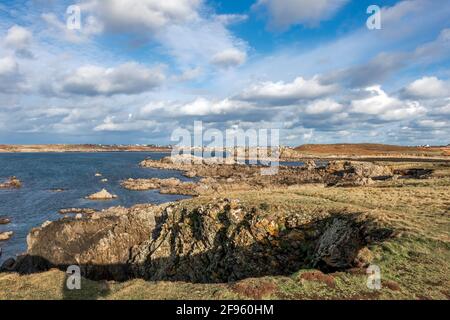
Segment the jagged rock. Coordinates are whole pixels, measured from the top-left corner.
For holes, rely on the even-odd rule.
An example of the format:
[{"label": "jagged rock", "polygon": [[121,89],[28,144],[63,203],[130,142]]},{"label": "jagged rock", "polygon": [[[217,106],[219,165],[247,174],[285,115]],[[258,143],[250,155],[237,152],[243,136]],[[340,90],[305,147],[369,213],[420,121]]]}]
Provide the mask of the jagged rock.
[{"label": "jagged rock", "polygon": [[46,270],[52,267],[59,267],[63,268],[70,265],[79,265],[87,277],[95,279],[110,279],[123,280],[129,277],[127,269],[127,263],[132,248],[150,238],[156,224],[156,215],[152,205],[140,205],[130,209],[114,208],[103,211],[101,218],[93,219],[80,218],[82,219],[66,218],[48,224],[42,227],[31,230],[27,238],[28,249],[26,257],[17,260],[15,270],[21,270],[27,273]]},{"label": "jagged rock", "polygon": [[309,159],[304,161],[304,167],[308,170],[312,170],[316,168],[317,167],[315,161],[313,160],[309,160]]},{"label": "jagged rock", "polygon": [[313,255],[313,266],[325,271],[341,270],[353,266],[356,257],[364,242],[360,234],[359,226],[349,219],[341,218],[335,218],[326,228],[324,232],[319,239]]},{"label": "jagged rock", "polygon": [[20,180],[14,176],[12,177],[11,177],[5,182],[4,183],[0,183],[0,189],[16,189],[21,188],[22,184]]},{"label": "jagged rock", "polygon": [[[304,216],[298,212],[265,217],[257,208],[247,207],[236,199],[214,199],[210,203],[191,207],[178,203],[155,206],[142,205],[127,209],[119,207],[110,209],[79,219],[65,218],[32,230],[27,238],[28,250],[26,255],[17,259],[13,270],[26,273],[47,270],[53,267],[64,269],[69,265],[75,264],[81,267],[84,276],[93,279],[112,279],[120,281],[137,277],[149,280],[161,280],[203,282],[228,282],[251,277],[259,277],[267,275],[289,275],[313,264],[324,271],[348,268],[354,266],[358,254],[370,238],[360,224],[350,215],[336,217],[326,212],[321,213],[315,212],[314,216]],[[382,239],[379,232],[377,239]]]},{"label": "jagged rock", "polygon": [[387,166],[382,166],[367,162],[343,161],[331,161],[325,169],[326,173],[325,179],[325,183],[329,186],[343,187],[362,186],[373,184],[375,180],[382,180],[392,178],[393,174],[392,169]]},{"label": "jagged rock", "polygon": [[87,197],[86,198],[86,199],[93,200],[109,200],[117,198],[117,196],[110,193],[105,189],[100,190],[102,191],[93,194]]},{"label": "jagged rock", "polygon": [[93,214],[97,212],[97,210],[88,208],[68,208],[64,209],[60,209],[59,212],[61,214],[89,214],[87,215]]},{"label": "jagged rock", "polygon": [[12,221],[10,219],[6,218],[4,218],[0,217],[0,225],[3,225],[8,224]]},{"label": "jagged rock", "polygon": [[14,233],[11,231],[7,232],[1,232],[0,235],[0,241],[6,241],[10,239],[13,235]]},{"label": "jagged rock", "polygon": [[141,191],[145,190],[160,189],[160,194],[174,194],[191,195],[195,196],[199,194],[195,189],[199,186],[195,183],[189,182],[183,182],[178,179],[174,178],[164,179],[153,178],[149,179],[127,179],[120,184],[125,188],[129,190]]}]

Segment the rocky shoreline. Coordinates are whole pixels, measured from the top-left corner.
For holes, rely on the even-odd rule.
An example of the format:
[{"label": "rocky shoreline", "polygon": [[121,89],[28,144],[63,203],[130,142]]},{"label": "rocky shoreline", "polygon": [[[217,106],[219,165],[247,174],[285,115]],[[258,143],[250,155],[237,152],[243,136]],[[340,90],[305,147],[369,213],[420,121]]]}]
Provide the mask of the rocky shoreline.
[{"label": "rocky shoreline", "polygon": [[17,260],[10,259],[3,264],[2,271],[12,271],[24,274],[44,271],[55,267],[63,269],[72,264],[81,266],[85,277],[96,280],[105,279],[122,281],[132,278],[142,278],[148,280],[188,281],[198,283],[227,282],[250,277],[292,273],[300,268],[309,266],[324,270],[342,270],[371,262],[363,259],[368,244],[380,241],[390,236],[391,232],[371,220],[367,213],[352,213],[337,215],[329,212],[308,216],[297,213],[273,217],[265,216],[261,209],[242,205],[238,200],[216,198],[216,202],[187,209],[180,203],[173,203],[157,206],[148,205],[129,208],[113,208],[80,219],[66,218],[33,229],[27,238],[28,248],[27,254],[19,256]]},{"label": "rocky shoreline", "polygon": [[[28,251],[16,259],[9,259],[1,266],[1,271],[25,274],[44,271],[55,267],[63,270],[70,265],[80,265],[85,277],[96,280],[115,280],[122,281],[133,278],[197,282],[202,283],[228,282],[250,277],[269,275],[287,275],[301,268],[314,268],[327,272],[365,266],[372,260],[368,245],[388,239],[395,232],[366,212],[343,212],[323,211],[306,214],[299,212],[281,212],[269,216],[264,207],[246,206],[237,199],[219,197],[197,205],[188,205],[183,201],[158,205],[139,205],[129,208],[115,207],[100,211],[83,208],[61,209],[60,214],[76,214],[76,217],[66,217],[54,222],[45,222],[41,227],[31,230],[27,238]],[[183,182],[178,179],[128,179],[121,182],[124,188],[137,191],[159,189],[161,193],[214,197],[224,191],[269,189],[279,187],[286,188],[307,184],[322,184],[328,187],[358,187],[372,185],[380,181],[414,178],[428,178],[434,170],[416,169],[395,169],[389,166],[365,162],[333,161],[322,167],[317,167],[314,161],[307,161],[304,167],[280,166],[276,175],[265,175],[261,173],[262,166],[251,166],[233,163],[219,164],[213,161],[188,162],[168,157],[160,160],[146,160],[141,163],[142,167],[177,170],[183,171],[186,176],[200,178],[194,182]],[[114,195],[104,190],[87,198],[91,199],[113,199]]]}]

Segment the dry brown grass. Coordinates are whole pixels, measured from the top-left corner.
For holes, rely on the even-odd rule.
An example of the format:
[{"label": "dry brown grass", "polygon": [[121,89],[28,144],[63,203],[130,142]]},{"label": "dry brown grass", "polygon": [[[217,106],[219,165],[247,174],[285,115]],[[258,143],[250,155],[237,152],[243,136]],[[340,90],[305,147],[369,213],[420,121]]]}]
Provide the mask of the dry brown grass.
[{"label": "dry brown grass", "polygon": [[316,144],[312,145],[303,145],[295,148],[296,151],[310,155],[327,155],[350,156],[381,156],[390,155],[388,156],[396,155],[403,156],[407,155],[412,156],[442,156],[449,155],[449,148],[443,147],[432,147],[428,148],[420,147],[414,147],[390,145],[378,144]]}]

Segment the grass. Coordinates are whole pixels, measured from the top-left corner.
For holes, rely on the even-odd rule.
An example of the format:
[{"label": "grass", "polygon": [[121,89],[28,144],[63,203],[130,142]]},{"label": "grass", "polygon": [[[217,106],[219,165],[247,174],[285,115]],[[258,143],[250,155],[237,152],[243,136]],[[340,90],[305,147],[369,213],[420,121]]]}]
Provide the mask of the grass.
[{"label": "grass", "polygon": [[[329,212],[367,212],[372,216],[396,230],[396,236],[383,243],[369,247],[375,258],[373,263],[381,268],[382,290],[371,290],[366,286],[367,276],[364,269],[358,269],[319,276],[315,270],[301,270],[289,276],[276,276],[241,280],[237,283],[219,284],[196,284],[181,282],[149,282],[139,279],[123,282],[96,282],[83,279],[82,290],[69,291],[65,289],[66,274],[58,269],[34,275],[0,274],[0,299],[256,299],[450,299],[450,188],[449,167],[441,167],[441,179],[417,180],[406,180],[383,182],[370,187],[348,188],[326,188],[321,185],[309,185],[254,191],[234,191],[220,196],[239,199],[245,204],[259,207],[266,215],[275,216],[283,212],[295,212],[306,221]],[[199,197],[182,201],[183,205],[190,208],[215,200],[210,197]]]}]

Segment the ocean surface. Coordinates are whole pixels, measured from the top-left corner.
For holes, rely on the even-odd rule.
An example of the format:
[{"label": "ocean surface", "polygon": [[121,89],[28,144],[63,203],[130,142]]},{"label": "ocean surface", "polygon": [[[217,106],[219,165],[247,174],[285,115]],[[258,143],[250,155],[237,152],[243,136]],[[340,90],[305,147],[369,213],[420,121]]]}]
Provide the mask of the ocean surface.
[{"label": "ocean surface", "polygon": [[[22,188],[15,190],[0,190],[0,217],[8,217],[12,223],[5,225],[0,225],[0,232],[13,231],[14,235],[11,239],[0,243],[3,253],[0,259],[0,264],[6,259],[26,251],[26,237],[30,229],[39,226],[47,220],[56,220],[62,217],[57,210],[64,208],[88,208],[101,209],[119,205],[127,207],[141,203],[152,203],[157,204],[187,198],[179,195],[161,195],[158,190],[144,191],[129,191],[120,186],[121,180],[129,178],[164,178],[175,177],[185,181],[189,180],[178,171],[143,168],[139,168],[139,162],[147,158],[159,159],[170,154],[162,153],[144,153],[116,152],[112,153],[22,153],[9,154],[0,153],[0,181],[14,175],[22,181]],[[103,188],[119,197],[109,201],[92,201],[84,198],[89,195]],[[64,189],[64,192],[56,192],[51,189]],[[96,177],[95,173],[101,173],[103,177]],[[101,182],[105,177],[109,182]]]}]

